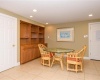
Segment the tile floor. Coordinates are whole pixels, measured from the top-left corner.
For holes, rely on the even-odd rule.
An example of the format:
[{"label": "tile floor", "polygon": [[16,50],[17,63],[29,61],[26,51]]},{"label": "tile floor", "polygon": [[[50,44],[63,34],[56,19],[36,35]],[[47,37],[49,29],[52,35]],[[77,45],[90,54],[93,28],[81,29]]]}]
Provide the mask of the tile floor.
[{"label": "tile floor", "polygon": [[34,60],[25,64],[18,66],[15,67],[8,70],[4,71],[0,73],[0,80],[100,80],[100,61],[88,60],[84,60],[84,70],[85,71],[76,73],[74,72],[68,71],[66,70],[66,66],[64,66],[64,70],[61,70],[60,65],[58,64],[53,65],[53,67],[42,66],[40,63],[40,58],[35,60]]}]

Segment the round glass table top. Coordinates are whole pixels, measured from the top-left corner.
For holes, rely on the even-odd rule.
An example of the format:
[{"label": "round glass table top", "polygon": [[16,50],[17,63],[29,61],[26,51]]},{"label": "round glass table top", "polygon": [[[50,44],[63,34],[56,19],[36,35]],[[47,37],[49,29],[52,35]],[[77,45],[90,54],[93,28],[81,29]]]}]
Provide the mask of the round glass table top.
[{"label": "round glass table top", "polygon": [[49,48],[46,50],[50,52],[61,53],[66,53],[74,51],[73,49],[61,48]]}]

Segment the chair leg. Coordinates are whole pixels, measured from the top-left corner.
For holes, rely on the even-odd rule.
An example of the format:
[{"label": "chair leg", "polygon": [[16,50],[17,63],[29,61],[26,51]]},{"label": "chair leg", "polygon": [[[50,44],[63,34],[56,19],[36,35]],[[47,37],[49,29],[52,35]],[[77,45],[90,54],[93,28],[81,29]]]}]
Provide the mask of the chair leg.
[{"label": "chair leg", "polygon": [[51,64],[51,68],[54,62],[54,58]]},{"label": "chair leg", "polygon": [[42,59],[40,59],[40,63],[42,64]]},{"label": "chair leg", "polygon": [[81,66],[81,72],[83,68],[83,67],[82,63],[80,66]]},{"label": "chair leg", "polygon": [[67,65],[67,71],[69,67],[69,66],[68,62]]},{"label": "chair leg", "polygon": [[44,58],[43,60],[43,66],[44,64]]},{"label": "chair leg", "polygon": [[43,59],[41,59],[41,64],[43,64]]},{"label": "chair leg", "polygon": [[75,70],[77,74],[78,69],[78,65],[75,65]]},{"label": "chair leg", "polygon": [[48,60],[48,64],[50,68],[50,60]]},{"label": "chair leg", "polygon": [[61,68],[63,71],[63,64],[61,59],[60,64],[61,64]]}]

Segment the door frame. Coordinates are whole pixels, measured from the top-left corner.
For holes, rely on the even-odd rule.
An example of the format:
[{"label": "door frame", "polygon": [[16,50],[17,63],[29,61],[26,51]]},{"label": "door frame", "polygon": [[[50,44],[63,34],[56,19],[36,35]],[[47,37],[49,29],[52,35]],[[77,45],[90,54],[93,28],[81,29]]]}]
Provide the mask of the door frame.
[{"label": "door frame", "polygon": [[91,25],[94,24],[100,23],[100,22],[92,22],[94,23],[89,23],[88,26],[88,39],[89,51],[88,50],[89,54],[89,59],[91,59],[91,47],[90,49],[91,43],[91,39],[90,35],[92,35],[90,33],[91,29]]}]

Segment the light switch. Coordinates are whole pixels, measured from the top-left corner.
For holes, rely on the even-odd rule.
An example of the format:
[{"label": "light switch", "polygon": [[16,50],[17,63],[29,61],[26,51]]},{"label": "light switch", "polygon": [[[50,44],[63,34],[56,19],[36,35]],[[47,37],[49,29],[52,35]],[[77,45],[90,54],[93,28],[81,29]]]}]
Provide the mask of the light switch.
[{"label": "light switch", "polygon": [[89,35],[84,35],[84,38],[87,38],[88,36]]}]

